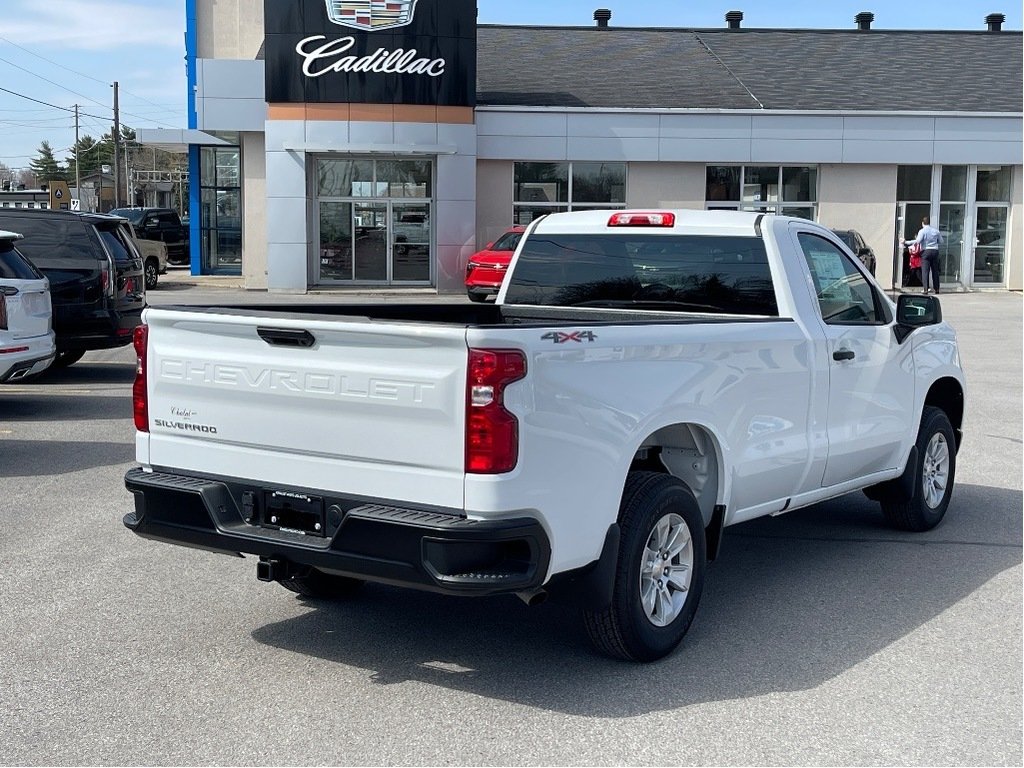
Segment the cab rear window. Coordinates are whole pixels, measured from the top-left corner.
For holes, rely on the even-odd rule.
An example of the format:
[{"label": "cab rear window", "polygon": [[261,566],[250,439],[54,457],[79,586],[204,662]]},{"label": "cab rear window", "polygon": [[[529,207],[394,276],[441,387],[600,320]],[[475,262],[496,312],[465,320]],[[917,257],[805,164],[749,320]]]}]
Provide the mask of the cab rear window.
[{"label": "cab rear window", "polygon": [[778,308],[766,250],[761,238],[729,236],[603,234],[599,235],[533,235],[527,239],[515,268],[504,301],[508,304],[547,306],[584,306],[647,309],[668,311],[777,316]]}]

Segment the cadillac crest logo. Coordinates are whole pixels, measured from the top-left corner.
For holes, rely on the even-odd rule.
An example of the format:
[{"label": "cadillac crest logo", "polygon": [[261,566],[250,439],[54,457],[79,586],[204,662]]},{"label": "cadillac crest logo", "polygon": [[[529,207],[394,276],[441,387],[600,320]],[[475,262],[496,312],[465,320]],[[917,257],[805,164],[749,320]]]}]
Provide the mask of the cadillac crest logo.
[{"label": "cadillac crest logo", "polygon": [[378,31],[407,25],[412,22],[418,0],[326,0],[327,14],[332,23],[364,31]]}]

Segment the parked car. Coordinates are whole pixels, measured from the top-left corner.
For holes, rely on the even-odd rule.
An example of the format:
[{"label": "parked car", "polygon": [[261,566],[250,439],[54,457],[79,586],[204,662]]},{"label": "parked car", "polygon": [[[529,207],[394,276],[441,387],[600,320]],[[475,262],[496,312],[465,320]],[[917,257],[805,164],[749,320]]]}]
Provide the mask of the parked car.
[{"label": "parked car", "polygon": [[188,242],[188,234],[177,212],[168,208],[120,208],[112,210],[110,214],[128,219],[136,230],[137,238],[160,241],[166,244],[170,263],[176,265],[185,265],[189,263]]},{"label": "parked car", "polygon": [[145,285],[147,290],[155,289],[158,284],[158,276],[166,273],[168,264],[168,252],[166,243],[152,240],[140,239],[133,230],[133,242],[140,254],[144,265]]},{"label": "parked car", "polygon": [[858,231],[852,230],[832,230],[842,241],[859,259],[862,262],[872,275],[875,275],[876,267],[876,258],[873,251]]},{"label": "parked car", "polygon": [[57,353],[52,328],[52,309],[48,280],[16,249],[15,242],[21,239],[21,234],[0,230],[0,382],[16,381],[40,373],[51,365]]},{"label": "parked car", "polygon": [[132,241],[132,230],[123,219],[106,215],[35,209],[0,209],[0,228],[21,233],[25,239],[19,242],[19,249],[49,281],[53,310],[53,328],[56,334],[57,356],[53,366],[67,366],[77,361],[89,350],[126,346],[131,343],[134,328],[140,324],[142,311],[146,305],[145,282],[142,260]]},{"label": "parked car", "polygon": [[496,296],[511,261],[512,256],[527,227],[516,225],[505,231],[498,240],[487,244],[484,249],[472,255],[468,260],[465,284],[469,298],[477,302],[485,301],[488,296]]}]

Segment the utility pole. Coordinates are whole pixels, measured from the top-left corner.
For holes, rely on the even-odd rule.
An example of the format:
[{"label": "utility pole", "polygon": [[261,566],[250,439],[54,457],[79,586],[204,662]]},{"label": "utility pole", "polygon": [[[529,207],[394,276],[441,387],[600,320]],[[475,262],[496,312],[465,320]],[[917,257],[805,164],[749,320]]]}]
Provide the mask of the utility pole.
[{"label": "utility pole", "polygon": [[113,84],[114,93],[113,100],[113,162],[114,184],[114,208],[120,208],[120,181],[119,158],[120,127],[119,112],[119,85],[116,80]]},{"label": "utility pole", "polygon": [[80,163],[79,128],[79,105],[74,104],[75,114],[75,143],[74,147],[75,155],[75,166],[76,172],[75,176],[76,188],[75,194],[79,201],[79,209],[84,210],[81,204],[82,198],[81,186]]}]

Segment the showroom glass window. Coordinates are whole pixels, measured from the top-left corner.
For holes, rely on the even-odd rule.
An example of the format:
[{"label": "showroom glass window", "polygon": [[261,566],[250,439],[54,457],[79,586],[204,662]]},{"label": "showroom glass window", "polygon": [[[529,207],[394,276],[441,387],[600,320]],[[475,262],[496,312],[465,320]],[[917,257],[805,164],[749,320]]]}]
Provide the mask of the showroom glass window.
[{"label": "showroom glass window", "polygon": [[242,256],[242,202],[241,179],[241,151],[239,146],[202,147],[201,154],[201,254],[204,274],[241,274]]},{"label": "showroom glass window", "polygon": [[977,171],[975,197],[975,223],[973,283],[977,285],[1003,284],[1005,280],[1004,270],[1011,181],[1011,168],[1007,166],[978,166]]},{"label": "showroom glass window", "polygon": [[706,171],[706,207],[710,209],[751,211],[765,213],[774,213],[815,220],[817,211],[817,166],[806,166],[708,165]]},{"label": "showroom glass window", "polygon": [[615,162],[516,162],[514,170],[514,224],[527,225],[539,216],[558,212],[603,209],[620,209],[625,207],[626,164]]}]

